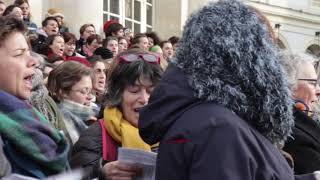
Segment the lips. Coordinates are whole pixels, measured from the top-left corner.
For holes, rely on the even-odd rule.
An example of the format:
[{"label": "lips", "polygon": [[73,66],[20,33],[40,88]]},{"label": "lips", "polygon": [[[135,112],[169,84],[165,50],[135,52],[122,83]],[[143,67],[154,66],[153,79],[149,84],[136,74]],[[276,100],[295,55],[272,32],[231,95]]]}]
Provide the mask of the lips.
[{"label": "lips", "polygon": [[30,90],[32,89],[32,80],[34,76],[34,73],[30,73],[30,74],[25,75],[23,79],[24,84],[27,89]]}]

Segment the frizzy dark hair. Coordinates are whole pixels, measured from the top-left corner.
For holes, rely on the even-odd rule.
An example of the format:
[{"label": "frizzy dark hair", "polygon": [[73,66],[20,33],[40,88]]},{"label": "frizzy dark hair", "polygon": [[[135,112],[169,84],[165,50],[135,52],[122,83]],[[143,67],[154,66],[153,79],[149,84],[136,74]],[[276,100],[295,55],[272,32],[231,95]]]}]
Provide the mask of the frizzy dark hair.
[{"label": "frizzy dark hair", "polygon": [[157,33],[155,32],[149,32],[145,34],[147,35],[146,36],[152,39],[153,39],[154,43],[154,45],[159,45],[161,41]]},{"label": "frizzy dark hair", "polygon": [[11,34],[19,32],[19,33],[23,33],[26,32],[26,28],[23,22],[22,21],[17,19],[13,17],[0,17],[0,48],[3,44],[3,43]]},{"label": "frizzy dark hair", "polygon": [[55,100],[59,102],[59,101],[63,100],[63,94],[68,94],[71,90],[71,89],[76,83],[80,81],[83,76],[90,76],[91,74],[91,69],[80,63],[75,61],[66,61],[61,64],[51,71],[48,78],[48,83],[47,85],[50,96],[54,98]]},{"label": "frizzy dark hair", "polygon": [[163,72],[159,64],[149,63],[143,60],[139,60],[129,63],[118,63],[121,56],[129,54],[151,54],[147,52],[140,49],[130,49],[130,50],[120,53],[115,59],[107,76],[107,84],[108,89],[107,93],[104,98],[104,105],[111,107],[117,107],[121,110],[120,106],[122,101],[123,93],[125,88],[130,85],[134,85],[136,81],[142,76],[148,79],[155,85],[160,81]]}]

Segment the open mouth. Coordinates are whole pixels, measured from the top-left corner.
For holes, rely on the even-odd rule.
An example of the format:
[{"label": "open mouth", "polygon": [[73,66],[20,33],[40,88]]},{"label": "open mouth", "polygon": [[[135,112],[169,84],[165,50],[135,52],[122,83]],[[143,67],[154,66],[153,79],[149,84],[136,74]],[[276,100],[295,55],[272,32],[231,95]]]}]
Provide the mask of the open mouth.
[{"label": "open mouth", "polygon": [[134,108],[134,112],[139,113],[141,111],[142,107],[138,108]]},{"label": "open mouth", "polygon": [[24,82],[27,88],[31,90],[32,88],[32,80],[34,76],[34,74],[28,74],[30,75],[26,75],[23,80],[24,80]]}]

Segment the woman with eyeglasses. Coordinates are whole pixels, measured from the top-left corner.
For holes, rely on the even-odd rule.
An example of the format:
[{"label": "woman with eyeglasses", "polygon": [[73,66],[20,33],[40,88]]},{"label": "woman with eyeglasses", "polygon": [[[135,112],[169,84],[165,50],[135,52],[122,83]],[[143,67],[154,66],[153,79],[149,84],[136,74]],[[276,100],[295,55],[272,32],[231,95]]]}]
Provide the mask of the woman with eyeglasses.
[{"label": "woman with eyeglasses", "polygon": [[304,53],[294,54],[287,52],[283,52],[282,55],[281,62],[286,72],[293,98],[295,101],[293,112],[295,123],[292,136],[288,138],[283,149],[293,157],[294,163],[294,170],[296,174],[301,174],[312,173],[320,169],[320,127],[319,120],[314,118],[319,115],[315,112],[314,106],[317,101],[317,93],[319,93],[318,77],[315,69],[313,65],[316,59],[310,55]]},{"label": "woman with eyeglasses", "polygon": [[147,144],[140,138],[137,127],[138,127],[139,113],[142,108],[148,104],[150,95],[156,85],[159,81],[163,72],[160,66],[160,58],[157,56],[139,49],[133,49],[120,53],[115,59],[107,78],[107,85],[108,89],[104,100],[106,105],[103,111],[103,119],[89,127],[81,136],[78,141],[74,146],[71,159],[71,166],[75,168],[78,167],[84,167],[89,174],[89,179],[99,177],[103,179],[120,179],[118,178],[131,179],[141,172],[137,167],[121,163],[117,161],[117,148],[121,147],[141,149],[147,151],[152,151],[151,146]]},{"label": "woman with eyeglasses", "polygon": [[88,126],[87,126],[86,122],[92,120],[94,114],[90,104],[92,96],[91,92],[92,88],[91,69],[82,64],[78,62],[72,61],[68,61],[61,64],[50,72],[48,79],[48,87],[49,93],[57,102],[63,116],[64,122],[66,126],[67,132],[66,132],[69,136],[72,144],[74,144],[78,139],[82,132],[86,130]]}]

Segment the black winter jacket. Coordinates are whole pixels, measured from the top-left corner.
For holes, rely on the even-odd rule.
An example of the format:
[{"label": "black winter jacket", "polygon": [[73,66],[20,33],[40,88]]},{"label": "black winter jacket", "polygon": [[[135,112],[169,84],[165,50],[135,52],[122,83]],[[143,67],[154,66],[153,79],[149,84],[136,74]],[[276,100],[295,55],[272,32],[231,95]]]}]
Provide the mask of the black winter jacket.
[{"label": "black winter jacket", "polygon": [[295,108],[294,111],[295,122],[295,126],[293,129],[292,139],[291,137],[286,143],[284,149],[286,152],[290,153],[293,158],[294,162],[294,170],[296,174],[300,174],[311,173],[320,170],[320,128],[319,124],[309,117],[303,112]]},{"label": "black winter jacket", "polygon": [[148,106],[143,109],[140,115],[139,123],[140,135],[147,143],[152,144],[160,141],[156,172],[156,180],[193,180],[208,179],[231,180],[291,180],[295,179],[293,172],[288,165],[286,161],[275,146],[255,129],[250,126],[247,122],[228,109],[214,102],[204,102],[194,97],[192,89],[188,86],[188,79],[182,71],[174,66],[170,66],[165,73],[161,82],[158,84],[150,98]]}]

